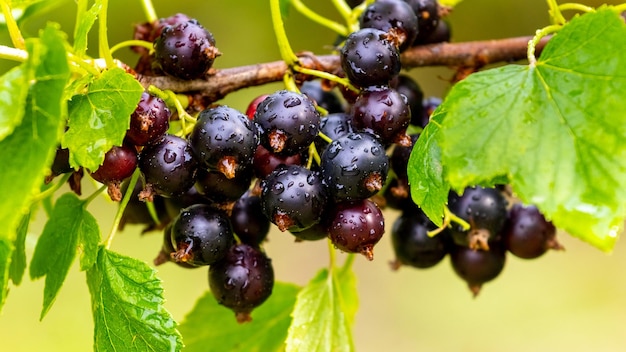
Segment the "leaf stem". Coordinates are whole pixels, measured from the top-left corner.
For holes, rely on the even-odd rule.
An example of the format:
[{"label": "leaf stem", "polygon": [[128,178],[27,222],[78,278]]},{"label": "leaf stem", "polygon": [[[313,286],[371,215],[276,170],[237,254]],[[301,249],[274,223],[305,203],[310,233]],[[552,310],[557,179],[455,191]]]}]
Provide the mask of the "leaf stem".
[{"label": "leaf stem", "polygon": [[543,38],[560,30],[563,26],[559,24],[555,24],[543,28],[536,31],[535,36],[528,42],[527,57],[529,62],[529,66],[534,67],[537,61],[535,54],[536,47],[542,38]]},{"label": "leaf stem", "polygon": [[107,13],[108,11],[108,0],[102,0],[102,6],[99,13],[99,34],[98,32],[99,40],[99,53],[100,57],[104,58],[106,62],[107,67],[111,68],[115,66],[111,51],[110,51],[108,43]]},{"label": "leaf stem", "polygon": [[155,207],[153,202],[150,202],[146,201],[145,204],[149,213],[150,216],[154,222],[157,226],[160,225],[161,222],[159,218]]},{"label": "leaf stem", "polygon": [[128,40],[119,43],[113,46],[110,50],[111,54],[118,50],[124,47],[135,46],[139,46],[148,49],[150,52],[154,50],[154,47],[152,43],[147,41],[141,40]]},{"label": "leaf stem", "polygon": [[559,10],[562,11],[572,10],[576,11],[585,12],[583,13],[592,12],[596,10],[592,7],[577,3],[565,3],[558,6]]},{"label": "leaf stem", "polygon": [[330,239],[327,240],[329,251],[329,272],[333,270],[335,268],[336,260],[336,250],[334,246],[334,245]]},{"label": "leaf stem", "polygon": [[69,61],[87,72],[93,74],[91,75],[98,76],[101,72],[93,65],[78,57],[75,54],[67,52],[68,59]]},{"label": "leaf stem", "polygon": [[299,62],[298,57],[294,53],[289,43],[285,30],[281,12],[280,9],[280,0],[270,0],[270,7],[273,27],[277,40],[281,57],[290,68],[295,65]]},{"label": "leaf stem", "polygon": [[340,35],[346,36],[349,34],[348,29],[344,26],[338,23],[318,14],[305,5],[302,1],[298,0],[291,0],[291,4],[303,15],[307,17],[311,20],[325,27],[326,27]]},{"label": "leaf stem", "polygon": [[192,116],[188,113],[176,94],[170,90],[162,90],[157,87],[153,85],[150,85],[147,90],[147,92],[161,99],[169,106],[175,108],[177,112],[182,126],[181,129],[182,135],[187,134],[188,130],[187,122],[191,122],[191,127],[196,124],[194,123],[198,120]]},{"label": "leaf stem", "polygon": [[351,269],[352,266],[356,257],[357,256],[353,253],[349,253],[343,265],[340,270],[341,270],[342,273],[344,273]]},{"label": "leaf stem", "polygon": [[[331,0],[336,9],[343,18],[347,24],[350,24],[350,22],[352,10],[348,5],[345,0]],[[345,35],[346,35],[350,33],[346,33]]]},{"label": "leaf stem", "polygon": [[547,0],[548,7],[549,9],[548,11],[552,20],[553,24],[562,25],[566,23],[566,21],[560,10],[559,5],[558,5],[556,0]]},{"label": "leaf stem", "polygon": [[0,0],[0,7],[2,8],[2,12],[5,18],[6,25],[8,29],[10,37],[15,48],[20,49],[25,49],[25,44],[24,39],[12,13],[12,11],[9,5],[6,0]]},{"label": "leaf stem", "polygon": [[94,200],[104,191],[108,188],[107,187],[106,185],[103,185],[95,191],[87,198],[82,202],[84,202],[84,206],[86,207]]},{"label": "leaf stem", "polygon": [[306,168],[310,170],[313,162],[314,160],[319,166],[321,163],[321,159],[319,153],[318,153],[314,142],[309,145],[309,151],[308,149],[309,157],[307,163]]},{"label": "leaf stem", "polygon": [[[132,191],[127,191],[121,201],[114,219],[112,227],[110,232],[106,239],[105,246],[108,250],[110,247],[117,231],[126,207],[128,204],[133,193]],[[129,181],[127,190],[133,190],[139,178],[140,172],[138,167],[134,172]]]},{"label": "leaf stem", "polygon": [[451,212],[447,206],[444,206],[444,218],[441,226],[434,230],[426,232],[429,237],[432,237],[440,233],[448,227],[453,221],[460,225],[465,232],[471,228],[471,225],[461,218],[456,215],[452,212]]},{"label": "leaf stem", "polygon": [[141,0],[142,7],[146,16],[148,22],[152,23],[158,21],[158,17],[156,13],[155,9],[151,0]]},{"label": "leaf stem", "polygon": [[3,45],[0,45],[0,58],[2,59],[6,59],[15,61],[22,62],[26,61],[28,58],[28,53],[24,50],[11,47]]}]

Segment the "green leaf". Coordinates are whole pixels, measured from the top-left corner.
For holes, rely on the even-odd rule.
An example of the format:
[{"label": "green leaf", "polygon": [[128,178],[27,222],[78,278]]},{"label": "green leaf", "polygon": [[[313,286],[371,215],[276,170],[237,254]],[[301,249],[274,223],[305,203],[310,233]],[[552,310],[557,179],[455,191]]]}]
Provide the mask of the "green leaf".
[{"label": "green leaf", "polygon": [[81,269],[88,269],[95,261],[97,253],[97,244],[100,238],[100,233],[96,219],[86,210],[84,201],[80,200],[74,193],[66,193],[57,200],[52,213],[44,228],[43,232],[36,245],[30,267],[30,277],[35,279],[46,276],[43,307],[41,314],[41,320],[46,315],[55,299],[75,258],[79,244],[83,247],[81,263]]},{"label": "green leaf", "polygon": [[69,77],[69,68],[64,48],[66,44],[62,33],[55,27],[50,25],[42,31],[40,39],[27,39],[26,46],[29,54],[28,59],[29,64],[21,67],[28,67],[30,72],[22,72],[33,78],[28,94],[23,117],[21,124],[15,127],[12,133],[0,142],[0,164],[4,168],[0,174],[0,225],[0,244],[3,248],[0,252],[0,309],[3,305],[8,283],[8,272],[13,243],[16,235],[15,230],[21,217],[28,211],[33,192],[37,191],[52,161],[65,120],[64,104],[61,99],[64,87]]},{"label": "green leaf", "polygon": [[182,349],[182,338],[176,329],[176,323],[169,313],[164,308],[163,289],[160,281],[156,276],[156,272],[146,264],[133,258],[127,257],[100,247],[96,263],[87,273],[87,281],[91,295],[92,309],[95,325],[94,330],[94,350],[99,351],[178,351]]},{"label": "green leaf", "polygon": [[16,126],[20,124],[22,120],[24,112],[24,107],[28,91],[30,75],[32,71],[27,66],[31,63],[27,61],[20,66],[14,68],[3,75],[0,79],[0,141],[13,132]]},{"label": "green leaf", "polygon": [[605,251],[613,248],[626,215],[626,127],[624,117],[626,106],[626,51],[626,25],[616,12],[605,8],[573,19],[550,40],[535,66],[507,66],[471,75],[453,88],[444,102],[446,113],[440,132],[446,176],[453,188],[460,190],[469,185],[493,182],[497,177],[508,179],[520,200],[536,205],[558,227]]},{"label": "green leaf", "polygon": [[9,274],[12,281],[15,285],[19,285],[21,283],[26,267],[26,252],[25,243],[31,216],[31,212],[25,214],[20,221],[16,230],[16,237],[10,265]]},{"label": "green leaf", "polygon": [[421,208],[425,213],[437,226],[441,226],[444,213],[444,207],[447,202],[450,187],[444,177],[444,168],[441,162],[441,150],[439,138],[439,133],[442,121],[446,113],[442,108],[438,108],[433,114],[429,122],[418,138],[412,150],[407,169],[412,198],[415,203],[420,205]]},{"label": "green leaf", "polygon": [[89,86],[87,93],[74,96],[69,105],[69,128],[63,136],[63,146],[70,149],[70,165],[75,168],[82,166],[90,170],[96,170],[104,159],[104,154],[115,145],[121,145],[125,134],[130,125],[130,115],[135,109],[144,89],[137,80],[120,68],[113,68],[106,71]]},{"label": "green leaf", "polygon": [[86,9],[90,0],[79,0],[79,4],[78,8],[82,10],[77,16],[78,21],[75,28],[74,35],[74,53],[80,57],[85,54],[87,48],[88,38],[88,34],[95,22],[102,7],[102,0],[96,0],[89,10]]},{"label": "green leaf", "polygon": [[287,18],[289,14],[291,6],[291,0],[279,0],[279,6],[282,19],[283,18]]},{"label": "green leaf", "polygon": [[334,351],[354,351],[354,346],[352,335],[352,326],[358,305],[358,299],[356,293],[356,279],[354,274],[348,266],[341,269],[334,268],[329,274],[329,269],[322,269],[312,281],[298,293],[295,309],[292,314],[293,321],[290,327],[286,344],[286,351],[307,351],[311,352]]},{"label": "green leaf", "polygon": [[199,299],[193,309],[186,317],[180,327],[180,332],[182,333],[186,352],[198,351],[207,352],[213,351],[248,352],[256,351],[265,352],[282,350],[291,320],[290,314],[294,307],[299,289],[296,285],[277,282],[274,287],[271,295],[268,300],[252,312],[253,322],[242,324],[237,323],[232,311],[218,304],[211,292],[209,292]]}]

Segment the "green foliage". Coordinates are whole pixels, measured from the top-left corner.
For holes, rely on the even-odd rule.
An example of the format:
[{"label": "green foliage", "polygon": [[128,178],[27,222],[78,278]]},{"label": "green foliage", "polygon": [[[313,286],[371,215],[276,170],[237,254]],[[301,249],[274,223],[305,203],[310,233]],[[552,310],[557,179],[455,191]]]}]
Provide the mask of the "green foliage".
[{"label": "green foliage", "polygon": [[74,96],[69,104],[69,128],[63,137],[63,146],[70,149],[70,164],[74,167],[82,166],[92,171],[96,170],[104,159],[104,154],[115,145],[120,146],[130,123],[130,115],[135,109],[143,91],[143,87],[129,74],[118,68],[113,68],[105,71],[90,84],[86,93]]},{"label": "green foliage", "polygon": [[253,321],[245,324],[238,324],[232,311],[218,304],[212,293],[208,292],[196,302],[195,306],[180,326],[180,331],[184,338],[185,352],[199,351],[206,352],[215,351],[248,352],[257,351],[261,352],[278,351],[283,348],[288,329],[292,320],[290,315],[296,302],[296,296],[300,288],[291,284],[277,282],[269,299],[252,312]]},{"label": "green foliage", "polygon": [[25,243],[29,225],[31,218],[31,213],[29,212],[23,216],[18,225],[16,231],[16,236],[14,244],[14,248],[10,264],[10,270],[9,272],[11,280],[15,285],[19,285],[22,281],[26,266],[26,247]]},{"label": "green foliage", "polygon": [[74,38],[76,38],[73,46],[75,54],[81,56],[85,54],[87,47],[88,34],[96,20],[99,12],[102,8],[102,0],[95,1],[91,8],[87,9],[89,1],[87,0],[79,0],[79,12],[77,15],[77,22],[74,32]]},{"label": "green foliage", "polygon": [[13,132],[14,128],[21,123],[24,112],[24,103],[28,90],[28,81],[29,77],[28,70],[28,62],[20,66],[16,67],[3,75],[0,79],[0,141]]},{"label": "green foliage", "polygon": [[44,300],[41,318],[45,316],[55,299],[62,285],[73,262],[79,246],[82,250],[80,264],[81,270],[87,270],[94,264],[97,252],[97,246],[100,239],[100,232],[96,219],[85,209],[86,203],[71,193],[66,193],[57,200],[52,213],[44,228],[43,232],[37,243],[30,266],[30,275],[33,280],[46,275],[46,282],[44,290]]},{"label": "green foliage", "polygon": [[[64,125],[65,110],[61,101],[64,87],[69,77],[69,69],[64,48],[65,41],[61,32],[53,26],[48,26],[41,34],[41,38],[26,41],[29,56],[28,61],[23,66],[23,72],[35,81],[30,85],[26,100],[15,102],[15,108],[24,108],[24,115],[21,124],[15,126],[14,131],[0,142],[0,163],[4,168],[0,175],[0,223],[3,227],[0,231],[0,244],[3,248],[0,252],[0,308],[3,305],[8,283],[8,273],[15,232],[19,220],[29,207],[29,202],[34,191],[38,189],[51,161]],[[23,148],[26,142],[29,148]]]},{"label": "green foliage", "polygon": [[[431,198],[442,199],[447,190],[439,168],[442,164],[445,180],[459,191],[469,185],[493,183],[496,178],[505,176],[523,201],[534,204],[559,227],[603,250],[611,250],[626,213],[626,205],[623,201],[626,195],[626,126],[623,122],[623,113],[626,109],[626,77],[622,72],[626,59],[620,48],[626,46],[626,26],[613,10],[604,9],[574,19],[551,39],[535,66],[507,66],[474,74],[453,87],[435,119],[442,125],[431,128],[438,136],[434,136],[428,131],[411,160],[411,182],[420,185],[414,192],[414,199],[425,208],[434,219],[441,218],[442,210],[427,201]],[[436,167],[418,171],[425,163]],[[424,190],[429,192],[427,199]]]},{"label": "green foliage", "polygon": [[95,324],[94,339],[94,350],[101,351],[179,351],[182,347],[181,337],[176,328],[177,324],[163,306],[164,300],[161,282],[156,276],[156,271],[143,262],[111,251],[100,247],[95,265],[87,271],[87,282],[91,295],[93,316]]},{"label": "green foliage", "polygon": [[293,322],[289,328],[289,333],[286,344],[286,351],[300,351],[304,350],[311,351],[354,351],[354,345],[351,332],[358,305],[358,299],[356,293],[356,278],[350,266],[346,265],[342,268],[322,269],[298,295],[296,305],[292,314]]}]

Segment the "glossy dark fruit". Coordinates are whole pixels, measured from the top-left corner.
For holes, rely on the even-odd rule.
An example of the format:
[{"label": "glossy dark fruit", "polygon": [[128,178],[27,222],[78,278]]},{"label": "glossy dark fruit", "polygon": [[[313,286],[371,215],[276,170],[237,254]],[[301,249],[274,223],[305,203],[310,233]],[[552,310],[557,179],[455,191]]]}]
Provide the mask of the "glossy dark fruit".
[{"label": "glossy dark fruit", "polygon": [[[402,265],[407,265],[412,267],[424,269],[432,267],[441,262],[448,252],[449,244],[445,234],[441,233],[431,237],[427,232],[433,230],[437,227],[428,221],[424,221],[425,216],[416,207],[414,212],[406,211],[394,221],[391,233],[392,244],[396,260],[391,266],[395,269]],[[419,211],[422,214],[415,214]]]},{"label": "glossy dark fruit", "polygon": [[401,52],[411,46],[417,37],[418,31],[418,18],[410,5],[402,0],[378,0],[368,6],[362,14],[359,20],[360,28],[375,28],[389,33],[392,32],[397,37],[397,41],[400,43],[399,48]]},{"label": "glossy dark fruit", "polygon": [[467,247],[461,246],[454,246],[450,253],[451,264],[456,274],[466,282],[473,295],[477,296],[480,291],[483,284],[494,279],[500,275],[504,268],[506,260],[506,252],[502,246],[495,246],[487,251],[481,251],[473,250]]},{"label": "glossy dark fruit", "polygon": [[52,177],[75,171],[70,165],[69,160],[69,149],[65,148],[58,147],[56,151],[54,160],[50,168],[51,173]]},{"label": "glossy dark fruit", "polygon": [[224,258],[229,249],[235,242],[229,218],[226,214],[207,205],[203,204],[197,204],[183,209],[173,223],[171,233],[171,241],[175,250],[172,254],[172,258],[177,262],[184,262],[193,265],[210,265],[223,258]]},{"label": "glossy dark fruit", "polygon": [[251,168],[247,168],[239,171],[234,178],[227,178],[223,173],[216,171],[208,171],[202,168],[198,172],[195,187],[199,193],[209,200],[216,203],[226,203],[235,201],[245,193],[250,187],[253,176],[253,172]]},{"label": "glossy dark fruit", "polygon": [[352,201],[336,203],[328,215],[327,226],[329,237],[335,247],[347,253],[358,253],[363,254],[369,261],[373,260],[374,256],[373,250],[375,245],[379,242],[384,233],[384,218],[382,212],[374,202],[368,199]]},{"label": "glossy dark fruit", "polygon": [[283,155],[270,152],[269,150],[261,145],[259,145],[255,153],[253,160],[253,166],[255,175],[260,179],[263,179],[273,172],[280,164],[291,165],[302,165],[302,158],[301,154],[287,155]]},{"label": "glossy dark fruit", "polygon": [[489,250],[489,242],[498,241],[500,233],[505,223],[507,215],[507,201],[499,190],[492,188],[487,188],[478,186],[466,188],[461,196],[451,190],[448,199],[448,209],[457,216],[466,221],[470,226],[469,230],[463,230],[462,226],[454,222],[450,230],[455,242],[459,245],[467,246],[471,249],[475,250],[480,249],[485,250]]},{"label": "glossy dark fruit", "polygon": [[191,264],[186,262],[177,262],[173,259],[172,255],[175,251],[174,245],[172,242],[172,238],[171,234],[172,224],[170,223],[163,229],[163,243],[161,248],[157,256],[153,261],[154,266],[158,266],[168,262],[172,262],[183,268],[197,268],[201,266]]},{"label": "glossy dark fruit", "polygon": [[396,178],[394,177],[384,189],[384,191],[382,195],[385,201],[385,207],[387,207],[398,210],[412,209],[416,206],[412,199],[410,194],[410,190],[408,182],[408,178]]},{"label": "glossy dark fruit", "polygon": [[393,87],[399,93],[405,96],[407,100],[411,114],[411,118],[410,123],[417,126],[424,127],[428,121],[428,117],[424,120],[424,108],[423,104],[424,96],[423,90],[416,80],[409,76],[400,74],[393,83]]},{"label": "glossy dark fruit", "polygon": [[[350,133],[354,132],[349,115],[346,113],[333,113],[322,117],[320,124],[320,132],[322,133],[331,140],[334,140]],[[319,136],[315,140],[315,144],[318,152],[320,156],[329,144],[326,140]]]},{"label": "glossy dark fruit", "polygon": [[384,145],[390,145],[394,143],[405,146],[412,146],[411,138],[405,134],[411,120],[411,111],[406,97],[394,89],[386,87],[380,88],[363,90],[352,106],[350,113],[352,126],[358,131],[368,132],[376,135]]},{"label": "glossy dark fruit", "polygon": [[271,261],[260,249],[244,244],[239,244],[231,247],[226,257],[210,266],[208,278],[210,289],[217,302],[233,311],[238,322],[242,323],[251,321],[250,312],[268,299],[272,292],[274,284],[274,272]]},{"label": "glossy dark fruit", "polygon": [[320,167],[324,183],[327,185],[331,197],[336,201],[356,200],[370,197],[380,191],[386,180],[389,167],[389,159],[385,152],[384,146],[373,136],[367,133],[350,133],[333,141],[322,154]]},{"label": "glossy dark fruit", "polygon": [[143,92],[140,100],[135,110],[131,115],[130,120],[130,126],[126,133],[126,138],[132,145],[139,146],[143,146],[164,136],[169,127],[169,120],[171,116],[171,112],[168,108],[163,100],[157,97],[153,96],[146,92]]},{"label": "glossy dark fruit", "polygon": [[198,191],[195,187],[190,187],[187,191],[182,194],[171,197],[154,197],[157,198],[162,198],[167,213],[170,218],[173,219],[177,217],[181,211],[183,209],[196,204],[205,204],[209,205],[213,203]]},{"label": "glossy dark fruit", "polygon": [[416,45],[421,45],[424,39],[434,32],[440,20],[439,8],[437,0],[403,0],[411,6],[418,19],[418,34],[413,44]]},{"label": "glossy dark fruit", "polygon": [[307,149],[319,132],[320,115],[315,108],[314,104],[306,95],[286,90],[280,90],[272,94],[258,105],[254,119],[260,130],[261,136],[260,143],[271,152],[283,155],[294,155]]},{"label": "glossy dark fruit", "polygon": [[328,192],[318,173],[297,165],[281,165],[261,182],[261,200],[263,211],[266,217],[282,231],[302,231],[320,222],[322,214],[328,203]]},{"label": "glossy dark fruit", "polygon": [[134,148],[127,146],[114,146],[105,154],[103,163],[99,167],[99,168],[90,174],[93,179],[101,183],[106,184],[114,182],[120,182],[131,176],[137,166],[138,161],[137,157],[137,153]]},{"label": "glossy dark fruit", "polygon": [[261,198],[246,191],[234,204],[232,208],[230,217],[233,230],[242,243],[258,247],[266,238],[269,232],[271,224],[269,220],[263,213]]},{"label": "glossy dark fruit", "polygon": [[251,166],[253,157],[259,142],[257,128],[252,121],[236,109],[224,105],[207,109],[200,113],[189,137],[189,142],[193,153],[197,160],[210,170],[222,172],[227,178],[234,178],[237,173]]},{"label": "glossy dark fruit", "polygon": [[198,163],[193,156],[187,140],[173,135],[167,134],[158,141],[143,148],[139,157],[139,166],[145,181],[146,186],[150,191],[149,193],[157,194],[166,197],[178,196],[183,194],[193,186],[196,180],[196,174]]},{"label": "glossy dark fruit", "polygon": [[157,38],[154,42],[154,60],[162,71],[167,74],[183,80],[189,80],[202,77],[211,67],[216,57],[220,55],[219,51],[215,46],[216,42],[212,34],[194,19],[188,21],[176,23],[176,24],[163,27],[161,34]]},{"label": "glossy dark fruit", "polygon": [[362,87],[379,86],[388,85],[391,80],[400,73],[401,65],[398,46],[393,41],[392,36],[385,32],[374,28],[364,28],[349,35],[340,51],[340,59],[342,68],[349,80],[357,86]]},{"label": "glossy dark fruit", "polygon": [[509,211],[508,218],[502,234],[505,246],[511,253],[520,258],[528,259],[532,259],[540,257],[550,249],[560,250],[564,248],[558,242],[556,238],[556,229],[554,225],[546,219],[536,206],[531,205],[525,206],[519,203],[515,203]]},{"label": "glossy dark fruit", "polygon": [[299,90],[319,106],[325,109],[330,114],[344,112],[344,107],[338,95],[332,90],[324,87],[320,80],[304,81]]},{"label": "glossy dark fruit", "polygon": [[363,0],[346,0],[346,2],[349,6],[349,7],[353,8],[363,3]]}]

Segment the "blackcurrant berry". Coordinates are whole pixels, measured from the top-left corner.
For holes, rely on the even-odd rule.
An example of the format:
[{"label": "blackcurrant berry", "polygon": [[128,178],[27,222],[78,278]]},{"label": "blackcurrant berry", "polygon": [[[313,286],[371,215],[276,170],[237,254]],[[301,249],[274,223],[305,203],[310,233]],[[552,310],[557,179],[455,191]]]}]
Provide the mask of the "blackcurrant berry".
[{"label": "blackcurrant berry", "polygon": [[315,80],[311,81],[306,81],[300,86],[300,91],[319,106],[325,109],[330,114],[344,112],[344,108],[342,103],[337,94],[331,90],[323,86],[320,80]]},{"label": "blackcurrant berry", "polygon": [[273,172],[280,164],[291,165],[302,165],[302,158],[301,154],[288,155],[284,155],[273,153],[263,146],[259,145],[255,153],[253,160],[253,166],[255,175],[260,179],[263,179]]},{"label": "blackcurrant berry", "polygon": [[439,8],[437,0],[403,0],[411,6],[418,19],[418,35],[412,45],[419,45],[423,44],[423,40],[435,31],[440,19]]},{"label": "blackcurrant berry", "polygon": [[392,229],[391,236],[393,248],[396,257],[396,261],[391,265],[395,270],[401,265],[408,265],[417,268],[429,268],[434,266],[440,262],[448,252],[449,243],[444,233],[438,234],[432,237],[427,232],[436,228],[431,222],[424,221],[425,215],[409,211],[405,211],[402,215],[395,220]]},{"label": "blackcurrant berry", "polygon": [[260,142],[267,150],[284,155],[293,155],[307,149],[319,132],[320,116],[311,100],[305,95],[296,92],[285,90],[280,90],[272,94],[258,105],[254,119],[260,128],[261,138]]},{"label": "blackcurrant berry", "polygon": [[384,145],[389,145],[395,143],[405,146],[412,146],[411,140],[406,134],[406,130],[411,120],[411,111],[406,97],[394,89],[386,87],[363,90],[352,106],[350,113],[352,126],[357,130],[371,133],[376,135]]},{"label": "blackcurrant berry", "polygon": [[[346,113],[333,113],[322,117],[320,124],[320,132],[322,133],[331,140],[334,140],[355,131],[354,130],[349,117]],[[319,136],[315,140],[315,145],[320,156],[329,144],[326,140]]]},{"label": "blackcurrant berry", "polygon": [[230,218],[233,230],[242,243],[258,247],[264,241],[268,234],[270,229],[270,221],[263,213],[263,208],[260,196],[253,195],[249,192],[245,192],[233,205]]},{"label": "blackcurrant berry", "polygon": [[364,87],[388,85],[391,80],[400,73],[401,65],[400,58],[398,49],[391,35],[381,30],[372,28],[365,28],[350,34],[340,52],[340,59],[343,70],[350,81],[354,84],[360,87]]},{"label": "blackcurrant berry", "polygon": [[146,92],[143,92],[140,100],[135,110],[131,115],[130,120],[130,126],[126,134],[126,138],[132,145],[139,146],[143,146],[164,136],[169,127],[169,120],[171,116],[171,112],[168,108],[163,100],[157,97],[153,96]]},{"label": "blackcurrant berry", "polygon": [[209,267],[209,285],[212,293],[218,303],[230,309],[234,312],[239,323],[251,321],[250,312],[268,299],[272,292],[274,283],[274,272],[271,261],[260,249],[244,244],[239,244],[231,247],[224,258]]},{"label": "blackcurrant berry", "polygon": [[525,206],[519,203],[515,203],[509,211],[505,228],[502,233],[505,246],[511,253],[520,258],[531,259],[542,256],[547,250],[552,249],[560,250],[564,248],[556,241],[556,229],[554,225],[546,219],[536,206]]},{"label": "blackcurrant berry", "polygon": [[453,225],[450,229],[455,242],[459,245],[467,246],[471,249],[475,250],[479,249],[488,250],[489,246],[489,241],[496,241],[505,223],[507,215],[507,202],[502,193],[494,188],[477,187],[467,187],[461,196],[451,190],[448,199],[448,207],[450,211],[468,223],[471,228],[466,231],[458,224]]},{"label": "blackcurrant berry", "polygon": [[380,240],[384,233],[384,218],[382,212],[374,202],[368,199],[351,201],[336,203],[328,215],[328,222],[327,226],[329,237],[336,248],[349,253],[362,253],[369,261],[373,260],[373,248]]},{"label": "blackcurrant berry", "polygon": [[153,261],[153,265],[157,266],[161,265],[167,262],[173,262],[181,267],[186,268],[197,268],[201,266],[191,264],[186,262],[177,262],[173,259],[172,254],[176,252],[172,242],[172,238],[171,234],[172,224],[170,223],[164,228],[163,233],[163,243],[161,248],[157,256]]},{"label": "blackcurrant berry", "polygon": [[327,148],[321,156],[321,171],[324,182],[328,187],[331,197],[336,201],[364,199],[372,196],[382,189],[382,185],[385,183],[389,166],[389,159],[382,144],[372,135],[365,133],[350,133],[333,141]]},{"label": "blackcurrant berry", "polygon": [[235,242],[229,218],[226,214],[207,205],[203,204],[197,204],[183,209],[173,223],[171,233],[171,240],[175,250],[171,257],[178,262],[184,262],[194,265],[210,265],[221,259],[225,256],[229,249]]},{"label": "blackcurrant berry", "polygon": [[196,180],[196,174],[198,163],[193,156],[187,140],[173,135],[166,134],[164,137],[150,145],[145,146],[142,150],[139,157],[139,167],[145,180],[146,188],[140,195],[140,198],[149,199],[156,194],[166,197],[170,197],[180,195],[184,193],[193,186]]},{"label": "blackcurrant berry", "polygon": [[399,50],[403,51],[412,45],[418,34],[418,18],[410,5],[402,0],[378,0],[367,7],[360,17],[360,28],[375,28],[396,35],[399,46]]},{"label": "blackcurrant berry", "polygon": [[155,61],[162,71],[169,75],[185,80],[200,78],[211,68],[215,59],[220,53],[215,46],[215,40],[212,34],[194,19],[164,27],[161,33],[154,43],[154,57]]},{"label": "blackcurrant berry", "polygon": [[134,147],[125,145],[121,146],[114,146],[106,153],[102,165],[96,170],[90,174],[93,179],[99,182],[107,185],[109,197],[114,201],[120,201],[122,198],[120,187],[121,182],[132,175],[138,164],[138,160],[137,153]]},{"label": "blackcurrant berry", "polygon": [[199,115],[189,138],[190,145],[196,159],[202,163],[210,170],[222,172],[227,178],[234,178],[238,172],[252,165],[252,160],[258,144],[258,132],[254,123],[242,113],[228,106],[220,106],[204,110]]},{"label": "blackcurrant berry", "polygon": [[[166,210],[164,199],[161,197],[155,196],[152,203],[156,212],[156,217],[159,222],[158,224],[150,213],[147,206],[146,202],[139,200],[138,196],[142,189],[142,185],[141,182],[137,182],[130,196],[129,201],[122,215],[118,228],[122,231],[127,224],[136,224],[145,226],[141,233],[145,233],[160,228],[165,224],[169,223],[173,217],[170,217]],[[128,189],[129,182],[126,180],[121,184],[120,188],[122,196],[125,196]]]},{"label": "blackcurrant berry", "polygon": [[423,107],[424,94],[422,89],[419,85],[412,77],[405,75],[399,75],[397,80],[393,80],[393,86],[398,92],[406,97],[411,114],[411,118],[410,123],[417,126],[424,128],[428,120],[428,116],[424,120],[424,105]]},{"label": "blackcurrant berry", "polygon": [[467,283],[470,290],[474,296],[477,296],[483,284],[496,278],[501,273],[504,268],[506,257],[506,252],[502,246],[492,246],[491,250],[483,251],[484,250],[477,251],[464,246],[454,246],[450,253],[451,263],[455,273]]},{"label": "blackcurrant berry", "polygon": [[198,172],[195,187],[199,193],[209,200],[216,203],[227,203],[235,201],[245,193],[249,188],[254,175],[251,167],[239,171],[234,178],[227,178],[223,173],[216,171],[208,171],[201,168]]},{"label": "blackcurrant berry", "polygon": [[320,222],[321,216],[327,205],[328,199],[328,193],[318,173],[297,165],[280,165],[276,170],[261,182],[261,201],[264,213],[272,223],[278,226],[281,231],[290,231],[295,232],[304,230]]}]

